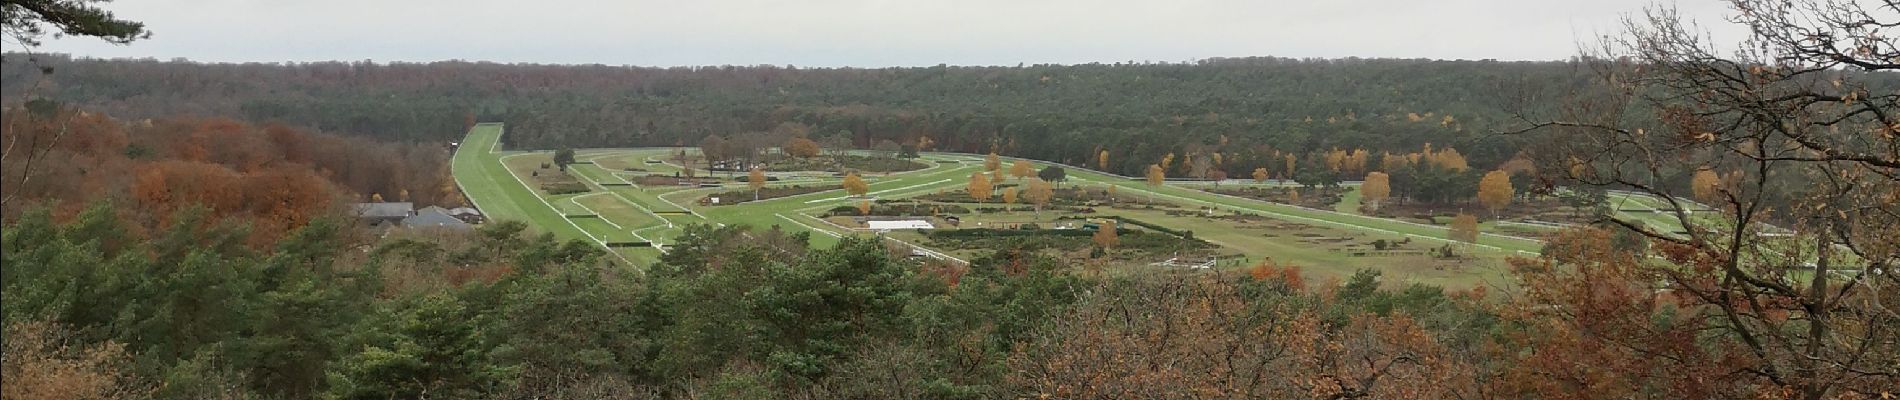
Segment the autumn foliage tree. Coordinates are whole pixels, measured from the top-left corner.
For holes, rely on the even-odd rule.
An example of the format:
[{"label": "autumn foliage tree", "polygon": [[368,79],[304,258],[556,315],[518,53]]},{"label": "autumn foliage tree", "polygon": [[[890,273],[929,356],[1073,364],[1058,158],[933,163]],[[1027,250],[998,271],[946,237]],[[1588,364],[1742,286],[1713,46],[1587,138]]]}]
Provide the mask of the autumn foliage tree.
[{"label": "autumn foliage tree", "polygon": [[1029,202],[1035,206],[1038,212],[1050,202],[1054,197],[1053,186],[1050,182],[1037,178],[1033,178],[1028,181],[1026,192],[1025,191],[1024,196]]},{"label": "autumn foliage tree", "polygon": [[1475,216],[1468,214],[1461,213],[1454,217],[1449,227],[1448,236],[1450,239],[1469,243],[1476,243],[1480,235],[1479,232],[1478,220]]},{"label": "autumn foliage tree", "polygon": [[1005,204],[1015,204],[1018,198],[1018,191],[1019,187],[1012,186],[1004,189],[1001,194],[1001,202]]},{"label": "autumn foliage tree", "polygon": [[0,141],[17,144],[0,162],[0,192],[9,199],[1,209],[9,219],[23,210],[14,200],[53,206],[66,216],[97,200],[114,199],[152,216],[155,224],[174,211],[199,205],[209,208],[214,219],[231,218],[253,223],[252,244],[264,244],[315,218],[340,210],[335,203],[365,200],[371,193],[408,194],[404,200],[424,204],[452,205],[458,192],[449,174],[447,151],[438,146],[392,144],[297,130],[278,125],[252,125],[222,118],[180,118],[126,123],[102,114],[52,106],[7,109]]},{"label": "autumn foliage tree", "polygon": [[87,346],[80,342],[71,330],[55,323],[35,321],[28,322],[14,321],[5,326],[6,339],[4,352],[0,352],[0,370],[7,384],[0,387],[0,395],[8,399],[102,399],[143,398],[151,393],[150,382],[143,382],[134,375],[133,361],[122,344],[110,341]]},{"label": "autumn foliage tree", "polygon": [[850,172],[844,177],[841,186],[850,196],[865,196],[868,192],[868,185],[864,179],[855,172]]},{"label": "autumn foliage tree", "polygon": [[1097,231],[1092,236],[1092,242],[1098,247],[1104,249],[1112,249],[1120,243],[1115,220],[1109,220],[1101,224]]},{"label": "autumn foliage tree", "polygon": [[1699,201],[1707,203],[1716,203],[1722,201],[1720,195],[1722,188],[1722,178],[1713,169],[1704,167],[1705,168],[1698,168],[1692,176],[1690,185],[1692,195]]},{"label": "autumn foliage tree", "polygon": [[[1579,347],[1636,351],[1659,364],[1650,369],[1717,379],[1695,382],[1671,378],[1652,386],[1684,386],[1682,397],[1743,397],[1755,393],[1802,399],[1890,397],[1900,370],[1900,349],[1890,345],[1900,338],[1900,315],[1892,311],[1900,301],[1900,273],[1900,157],[1900,96],[1890,84],[1900,50],[1882,29],[1900,24],[1891,2],[1731,0],[1732,22],[1748,27],[1744,45],[1732,52],[1710,42],[1700,27],[1669,8],[1655,9],[1628,22],[1628,31],[1605,39],[1589,65],[1606,92],[1573,100],[1572,111],[1537,122],[1523,130],[1541,135],[1550,159],[1575,159],[1585,174],[1572,174],[1576,184],[1638,191],[1664,204],[1663,216],[1682,229],[1660,229],[1639,219],[1611,215],[1606,222],[1640,239],[1640,247],[1559,263],[1553,274],[1593,270],[1592,265],[1617,264],[1631,289],[1594,298],[1559,293],[1538,306],[1558,311],[1617,304],[1609,315],[1549,315],[1554,329]],[[1640,370],[1577,371],[1570,376],[1592,374],[1641,384],[1651,379]],[[1701,343],[1654,342],[1661,330],[1695,332]],[[1718,216],[1693,213],[1686,196],[1709,197]],[[1695,172],[1703,168],[1749,172],[1719,179],[1715,171]],[[1668,318],[1664,326],[1634,323]],[[1651,303],[1670,304],[1665,310],[1644,307]],[[1689,175],[1689,182],[1660,180]]]},{"label": "autumn foliage tree", "polygon": [[983,164],[985,171],[997,171],[1001,169],[1001,160],[999,156],[996,152],[992,151],[986,155]]},{"label": "autumn foliage tree", "polygon": [[966,186],[966,190],[972,198],[980,202],[986,202],[992,195],[993,186],[987,174],[979,171],[972,174]]},{"label": "autumn foliage tree", "polygon": [[1361,198],[1376,210],[1380,203],[1390,196],[1390,189],[1389,176],[1382,172],[1370,172],[1365,177],[1360,187]]},{"label": "autumn foliage tree", "polygon": [[1485,174],[1479,183],[1477,196],[1481,204],[1488,209],[1495,215],[1498,211],[1509,205],[1514,196],[1514,191],[1510,179],[1510,173],[1500,170],[1495,170]]},{"label": "autumn foliage tree", "polygon": [[786,153],[794,157],[803,158],[810,158],[820,155],[821,149],[818,143],[810,139],[803,137],[796,137],[787,141],[783,146]]},{"label": "autumn foliage tree", "polygon": [[755,192],[755,200],[759,200],[759,192],[767,184],[767,177],[762,168],[755,166],[750,170],[748,177],[748,187]]},{"label": "autumn foliage tree", "polygon": [[1020,388],[1017,398],[1310,398],[1333,399],[1374,398],[1473,398],[1480,392],[1469,377],[1474,369],[1434,338],[1422,323],[1401,311],[1388,316],[1342,310],[1333,317],[1315,301],[1301,301],[1303,294],[1256,289],[1231,279],[1197,276],[1140,281],[1112,296],[1088,296],[1011,352],[1009,382]]},{"label": "autumn foliage tree", "polygon": [[1010,175],[1020,181],[1024,178],[1030,177],[1035,175],[1035,170],[1033,166],[1029,161],[1020,159],[1013,162],[1010,168]]}]

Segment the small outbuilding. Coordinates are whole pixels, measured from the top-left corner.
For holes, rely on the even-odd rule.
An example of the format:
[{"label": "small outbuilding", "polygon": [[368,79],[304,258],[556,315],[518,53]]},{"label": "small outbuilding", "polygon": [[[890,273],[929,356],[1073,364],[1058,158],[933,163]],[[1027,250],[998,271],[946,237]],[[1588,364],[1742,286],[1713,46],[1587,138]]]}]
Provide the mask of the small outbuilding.
[{"label": "small outbuilding", "polygon": [[355,203],[352,207],[359,219],[370,226],[386,226],[399,223],[404,219],[416,215],[414,204],[410,202],[376,202],[374,203]]},{"label": "small outbuilding", "polygon": [[471,229],[470,225],[448,214],[447,210],[431,206],[413,216],[404,219],[400,222],[404,227],[415,228],[426,228]]}]

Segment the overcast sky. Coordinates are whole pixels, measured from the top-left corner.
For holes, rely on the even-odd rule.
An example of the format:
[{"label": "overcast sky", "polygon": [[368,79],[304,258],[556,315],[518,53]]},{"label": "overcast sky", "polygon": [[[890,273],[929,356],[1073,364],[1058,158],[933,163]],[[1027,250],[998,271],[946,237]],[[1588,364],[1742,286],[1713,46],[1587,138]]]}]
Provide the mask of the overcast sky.
[{"label": "overcast sky", "polygon": [[[922,1],[870,0],[544,0],[117,0],[105,5],[122,17],[147,23],[154,37],[123,47],[88,39],[49,40],[38,50],[96,57],[184,58],[216,62],[361,60],[394,61],[479,60],[505,62],[663,66],[686,65],[910,66],[1163,61],[1245,56],[1556,60],[1577,54],[1578,43],[1619,29],[1621,18],[1640,13],[1650,0],[951,0]],[[1731,12],[1716,0],[1683,0],[1675,5],[1721,40],[1734,37],[1738,29],[1720,20]]]}]

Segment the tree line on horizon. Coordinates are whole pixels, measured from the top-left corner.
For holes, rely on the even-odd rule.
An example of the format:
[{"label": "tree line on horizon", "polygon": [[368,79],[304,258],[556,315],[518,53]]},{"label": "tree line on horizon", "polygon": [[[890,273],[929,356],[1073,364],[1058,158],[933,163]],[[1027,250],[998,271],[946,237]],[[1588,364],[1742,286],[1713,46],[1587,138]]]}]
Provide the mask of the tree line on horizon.
[{"label": "tree line on horizon", "polygon": [[[1578,63],[1351,59],[1232,58],[1184,64],[1096,64],[1011,67],[957,67],[808,69],[773,66],[661,68],[474,63],[467,62],[387,63],[208,64],[179,61],[86,59],[55,55],[4,58],[0,94],[11,100],[34,94],[129,118],[181,115],[222,115],[396,141],[454,141],[475,121],[508,123],[507,145],[528,149],[647,146],[694,146],[707,136],[734,137],[796,125],[814,140],[842,142],[858,148],[930,138],[934,149],[978,153],[990,152],[1094,167],[1096,149],[1127,151],[1112,158],[1105,169],[1133,176],[1162,155],[1218,143],[1239,160],[1269,148],[1301,153],[1344,147],[1396,152],[1430,143],[1461,148],[1478,164],[1495,165],[1516,153],[1523,140],[1486,138],[1484,134],[1515,119],[1534,98],[1557,98],[1589,85]],[[42,76],[39,65],[56,71]]]}]

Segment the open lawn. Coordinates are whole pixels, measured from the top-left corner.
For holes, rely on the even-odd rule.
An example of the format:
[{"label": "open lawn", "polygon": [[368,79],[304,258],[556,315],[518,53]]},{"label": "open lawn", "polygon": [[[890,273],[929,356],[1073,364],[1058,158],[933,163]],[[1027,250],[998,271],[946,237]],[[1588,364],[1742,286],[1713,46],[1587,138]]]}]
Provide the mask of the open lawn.
[{"label": "open lawn", "polygon": [[501,124],[479,124],[469,132],[452,159],[452,174],[458,185],[462,187],[473,205],[480,209],[489,220],[513,220],[527,222],[536,230],[552,233],[561,238],[588,240],[592,239],[578,227],[570,223],[554,208],[539,197],[536,190],[517,180],[501,162],[502,153],[498,149],[498,141],[503,132]]},{"label": "open lawn", "polygon": [[[862,199],[834,189],[732,205],[699,205],[695,201],[708,194],[745,188],[742,182],[724,181],[721,188],[635,185],[628,179],[649,174],[671,175],[681,167],[670,162],[678,148],[590,149],[576,152],[582,163],[569,166],[571,173],[591,191],[572,195],[547,195],[533,181],[542,164],[551,162],[551,152],[504,152],[494,147],[503,130],[498,124],[482,124],[473,129],[455,156],[455,175],[474,203],[492,218],[521,220],[564,238],[589,240],[603,246],[619,242],[651,242],[667,246],[689,224],[744,224],[762,227],[776,225],[790,232],[811,232],[814,245],[829,246],[843,235],[866,235],[875,233],[815,217],[829,209],[871,199],[901,199],[965,187],[969,175],[981,169],[981,156],[950,153],[926,153],[920,161],[928,168],[900,173],[866,175],[870,192]],[[1347,201],[1328,210],[1305,208],[1204,192],[1172,184],[1153,188],[1141,181],[1070,167],[1066,186],[1116,185],[1119,197],[1151,198],[1182,207],[1173,213],[1161,209],[1100,208],[1100,215],[1118,215],[1196,233],[1196,237],[1220,246],[1213,252],[1233,261],[1222,264],[1236,266],[1264,259],[1301,265],[1325,276],[1345,276],[1359,268],[1378,268],[1394,279],[1461,287],[1502,278],[1502,256],[1535,252],[1542,244],[1532,239],[1488,234],[1475,244],[1451,242],[1444,227],[1364,216],[1345,211],[1356,209],[1357,190],[1347,192]],[[836,178],[824,171],[774,172],[771,186],[836,185]],[[965,214],[970,224],[1008,218],[1050,222],[1065,212],[1052,210],[1042,213]],[[620,247],[613,253],[636,265],[649,264],[659,256],[660,249]],[[1449,243],[1463,249],[1468,258],[1451,260],[1429,257],[1423,252]],[[964,259],[984,252],[970,249],[927,249]],[[887,238],[915,244],[922,238],[918,233],[892,232]],[[1519,235],[1541,227],[1497,227],[1501,231]],[[1405,243],[1387,251],[1373,251],[1373,242]]]}]

